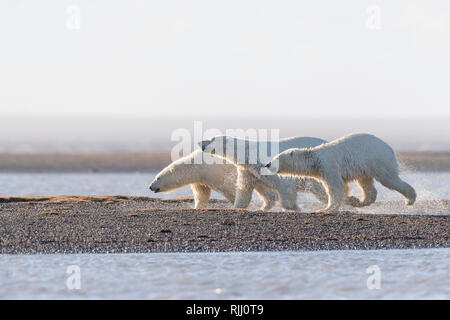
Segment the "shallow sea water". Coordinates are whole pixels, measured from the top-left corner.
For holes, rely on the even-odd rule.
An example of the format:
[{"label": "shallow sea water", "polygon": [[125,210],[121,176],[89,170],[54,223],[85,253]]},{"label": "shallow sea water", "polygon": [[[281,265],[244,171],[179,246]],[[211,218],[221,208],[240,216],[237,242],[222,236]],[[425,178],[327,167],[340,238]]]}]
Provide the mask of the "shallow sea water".
[{"label": "shallow sea water", "polygon": [[[287,252],[212,253],[100,254],[48,255],[0,255],[0,298],[5,299],[450,299],[450,249],[420,249],[412,250]],[[75,269],[79,270],[80,289],[69,289],[67,283],[74,285]],[[380,280],[378,289],[376,279]]]},{"label": "shallow sea water", "polygon": [[[138,173],[0,173],[0,196],[14,195],[19,196],[60,195],[119,195],[146,196],[168,198],[183,196],[192,196],[192,192],[189,186],[184,187],[167,194],[152,192],[147,188],[157,173]],[[436,204],[432,207],[426,207],[419,205],[408,207],[403,204],[403,196],[386,188],[376,182],[378,193],[377,201],[373,206],[357,209],[347,206],[346,210],[368,213],[382,213],[427,214],[450,214],[449,209]],[[435,173],[419,172],[409,172],[402,173],[401,177],[415,188],[418,195],[417,201],[428,200],[450,199],[450,172]],[[298,204],[302,211],[313,211],[324,207],[311,194],[299,193]],[[251,210],[257,209],[262,202],[254,193]],[[351,185],[354,195],[360,195],[360,191],[353,182]],[[224,198],[219,194],[212,191],[212,198]],[[397,201],[397,204],[385,204],[386,201]],[[281,210],[278,205],[272,210]]]}]

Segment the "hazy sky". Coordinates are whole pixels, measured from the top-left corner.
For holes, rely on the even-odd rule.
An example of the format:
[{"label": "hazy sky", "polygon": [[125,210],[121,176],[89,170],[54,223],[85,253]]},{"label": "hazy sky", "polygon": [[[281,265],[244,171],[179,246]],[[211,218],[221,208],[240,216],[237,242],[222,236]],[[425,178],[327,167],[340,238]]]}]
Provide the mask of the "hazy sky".
[{"label": "hazy sky", "polygon": [[0,114],[56,114],[182,116],[216,116],[231,115],[269,117],[289,114],[293,117],[324,116],[373,116],[382,117],[423,116],[450,117],[450,0],[395,1],[335,0],[284,1],[238,0],[215,1],[209,0],[132,1],[128,0],[1,0],[0,5]]}]

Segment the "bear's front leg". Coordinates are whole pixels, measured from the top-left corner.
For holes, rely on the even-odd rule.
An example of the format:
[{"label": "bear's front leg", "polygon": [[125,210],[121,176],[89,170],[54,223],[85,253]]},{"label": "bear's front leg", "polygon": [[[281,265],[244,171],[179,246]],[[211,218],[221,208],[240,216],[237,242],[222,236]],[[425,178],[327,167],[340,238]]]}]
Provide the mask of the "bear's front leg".
[{"label": "bear's front leg", "polygon": [[234,206],[236,208],[247,208],[249,205],[251,201],[253,188],[247,186],[244,188],[238,188],[237,191]]},{"label": "bear's front leg", "polygon": [[286,188],[278,188],[280,203],[284,211],[288,210],[292,210],[296,211],[300,209],[298,208],[297,203],[297,191],[295,187],[296,186],[289,186]]},{"label": "bear's front leg", "polygon": [[235,208],[247,208],[249,205],[252,197],[252,193],[254,188],[256,184],[257,178],[252,174],[246,170],[242,168],[238,168],[238,175],[236,185],[236,193],[234,205]]},{"label": "bear's front leg", "polygon": [[208,208],[209,201],[211,193],[211,189],[209,186],[202,184],[192,184],[191,187],[193,191],[194,195],[194,208],[197,209],[204,209]]},{"label": "bear's front leg", "polygon": [[341,177],[333,175],[329,175],[331,176],[324,177],[324,183],[328,196],[328,204],[326,208],[317,212],[320,213],[330,213],[338,211],[340,207],[344,204],[345,200],[345,188],[344,183]]}]

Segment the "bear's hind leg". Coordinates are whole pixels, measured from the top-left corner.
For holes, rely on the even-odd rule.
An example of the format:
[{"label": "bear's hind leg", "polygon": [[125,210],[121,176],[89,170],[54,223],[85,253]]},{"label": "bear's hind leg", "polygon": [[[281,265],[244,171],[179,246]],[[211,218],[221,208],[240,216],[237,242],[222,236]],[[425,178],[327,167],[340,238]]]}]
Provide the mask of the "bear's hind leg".
[{"label": "bear's hind leg", "polygon": [[346,198],[345,199],[345,203],[354,207],[362,207],[361,202],[357,197],[353,196],[350,195],[351,190],[347,182],[344,185],[344,193]]},{"label": "bear's hind leg", "polygon": [[416,199],[416,193],[413,187],[399,178],[398,176],[391,177],[387,177],[383,176],[384,177],[375,177],[381,184],[390,189],[395,190],[402,194],[406,199],[406,204],[409,205],[413,205]]},{"label": "bear's hind leg", "polygon": [[209,186],[202,184],[191,184],[191,187],[193,191],[194,197],[194,208],[197,209],[204,209],[208,208],[208,205],[211,193],[211,189]]},{"label": "bear's hind leg", "polygon": [[265,203],[261,206],[260,210],[265,211],[267,211],[271,209],[275,204],[278,199],[277,193],[274,191],[268,188],[261,185],[256,185],[255,187],[255,191],[263,201]]},{"label": "bear's hind leg", "polygon": [[377,195],[377,191],[374,185],[374,181],[372,177],[365,176],[365,177],[358,179],[358,184],[361,189],[363,193],[363,200],[361,204],[363,206],[368,206],[372,204],[376,201]]},{"label": "bear's hind leg", "polygon": [[377,195],[377,191],[373,184],[374,182],[372,177],[365,176],[357,180],[357,183],[361,190],[363,194],[363,199],[362,201],[357,198],[353,196],[348,196],[350,190],[347,185],[346,191],[347,197],[346,203],[351,205],[354,207],[361,207],[368,206],[375,202]]},{"label": "bear's hind leg", "polygon": [[297,179],[303,182],[301,184],[297,183],[297,191],[304,192],[309,192],[313,194],[319,201],[323,203],[327,203],[328,201],[328,196],[322,183],[312,178],[308,178],[304,177],[306,178],[299,178]]},{"label": "bear's hind leg", "polygon": [[275,189],[277,192],[279,197],[280,203],[284,211],[289,210],[298,210],[297,201],[297,182],[293,179],[281,178],[278,176],[274,184]]},{"label": "bear's hind leg", "polygon": [[297,194],[296,190],[292,191],[291,189],[290,191],[286,191],[280,192],[279,191],[280,203],[284,211],[289,210],[298,210],[297,201]]}]

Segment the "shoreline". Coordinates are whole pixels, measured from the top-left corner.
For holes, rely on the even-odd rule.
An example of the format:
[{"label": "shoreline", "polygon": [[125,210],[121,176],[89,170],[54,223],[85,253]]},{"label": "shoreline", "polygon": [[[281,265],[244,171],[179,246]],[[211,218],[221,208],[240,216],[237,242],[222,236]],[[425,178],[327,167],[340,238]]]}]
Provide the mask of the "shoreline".
[{"label": "shoreline", "polygon": [[[193,198],[164,199],[145,197],[111,196],[67,196],[45,197],[0,197],[0,254],[102,253],[192,252],[290,251],[397,249],[450,248],[450,215],[416,215],[394,214],[376,214],[345,212],[325,215],[305,212],[266,212],[229,209],[230,204],[223,200],[211,199],[212,208],[203,210],[191,209]],[[450,212],[450,199],[418,202],[422,206],[439,205],[446,212]]]},{"label": "shoreline", "polygon": [[[171,161],[169,152],[123,152],[101,153],[18,153],[0,152],[0,173],[14,173],[23,172],[28,173],[51,172],[72,172],[76,173],[83,172],[154,172],[159,171],[170,163]],[[401,169],[428,172],[441,172],[450,171],[450,152],[401,152],[397,154],[400,164]]]}]

